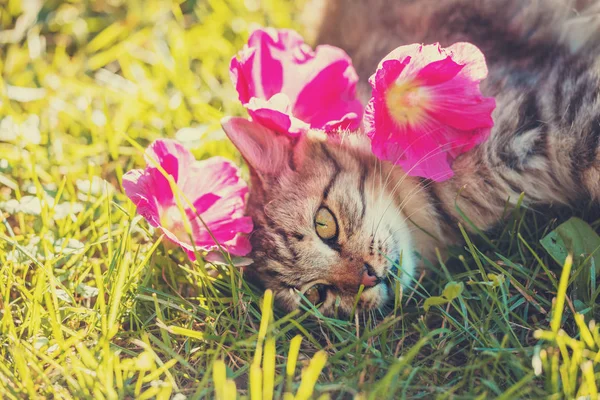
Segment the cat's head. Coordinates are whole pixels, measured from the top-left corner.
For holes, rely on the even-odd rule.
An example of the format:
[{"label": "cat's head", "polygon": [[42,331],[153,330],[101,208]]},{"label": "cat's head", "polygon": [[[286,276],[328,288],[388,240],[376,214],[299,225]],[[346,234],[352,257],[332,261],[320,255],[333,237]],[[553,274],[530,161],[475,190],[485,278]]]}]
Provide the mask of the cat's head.
[{"label": "cat's head", "polygon": [[404,284],[410,283],[415,267],[415,258],[412,232],[415,228],[409,221],[410,213],[419,207],[415,181],[390,164],[381,162],[372,155],[364,137],[356,134],[345,135],[341,140],[328,139],[323,132],[314,131],[295,139],[276,134],[268,129],[242,118],[227,118],[222,121],[224,130],[246,160],[251,172],[251,186],[247,212],[254,220],[255,228],[250,237],[253,249],[250,256],[255,262],[245,270],[247,275],[263,287],[273,289],[277,305],[289,310],[298,307],[302,299],[300,294],[313,303],[326,315],[347,314],[353,310],[359,290],[364,286],[357,307],[361,309],[379,308],[391,298],[394,275]]}]

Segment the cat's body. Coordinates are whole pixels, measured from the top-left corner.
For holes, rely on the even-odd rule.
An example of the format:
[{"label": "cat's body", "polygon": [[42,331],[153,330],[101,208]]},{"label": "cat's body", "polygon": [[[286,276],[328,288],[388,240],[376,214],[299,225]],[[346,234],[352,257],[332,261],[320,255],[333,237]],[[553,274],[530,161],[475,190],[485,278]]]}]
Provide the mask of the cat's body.
[{"label": "cat's body", "polygon": [[[407,176],[399,167],[375,159],[361,136],[348,133],[340,143],[313,132],[295,143],[252,126],[226,126],[226,131],[247,160],[253,173],[249,210],[257,226],[252,236],[254,264],[248,274],[275,291],[281,305],[290,309],[300,302],[298,294],[316,286],[323,313],[350,312],[361,283],[376,282],[362,292],[360,305],[365,308],[378,307],[389,298],[389,290],[381,279],[401,260],[401,279],[406,285],[419,264],[415,252],[432,259],[436,247],[441,249],[460,240],[458,222],[471,229],[456,209],[460,209],[477,228],[485,231],[499,222],[508,204],[515,203],[523,191],[526,206],[545,203],[572,204],[580,200],[600,200],[600,25],[595,11],[600,10],[599,1],[572,2],[547,0],[330,0],[325,4],[317,41],[342,47],[350,54],[361,80],[361,96],[365,101],[370,93],[367,81],[382,57],[396,47],[409,43],[440,43],[443,47],[459,41],[469,41],[481,48],[488,62],[489,76],[482,84],[483,95],[496,97],[495,125],[488,141],[458,158],[453,165],[455,176],[442,184]],[[315,216],[323,207],[334,216],[336,232],[335,242],[321,239],[315,232]]]}]

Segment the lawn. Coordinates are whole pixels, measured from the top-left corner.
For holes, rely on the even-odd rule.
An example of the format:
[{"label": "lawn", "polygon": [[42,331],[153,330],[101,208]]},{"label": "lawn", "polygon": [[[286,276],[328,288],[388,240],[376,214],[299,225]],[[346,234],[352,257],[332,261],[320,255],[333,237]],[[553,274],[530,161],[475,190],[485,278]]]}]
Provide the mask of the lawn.
[{"label": "lawn", "polygon": [[528,210],[518,207],[494,233],[464,234],[466,245],[452,249],[450,258],[429,264],[412,289],[383,312],[372,312],[344,320],[327,318],[307,309],[286,314],[273,307],[271,294],[252,290],[235,267],[192,262],[140,217],[122,190],[122,176],[127,170],[144,166],[143,149],[156,138],[175,138],[186,144],[198,159],[219,155],[244,164],[218,124],[223,115],[245,115],[228,75],[229,60],[244,44],[250,31],[257,26],[292,27],[302,31],[300,16],[302,2],[275,0],[208,0],[186,1],[136,0],[0,1],[0,315],[0,397],[8,399],[142,399],[251,398],[319,399],[448,398],[464,399],[567,398],[598,398],[600,379],[600,328],[592,321],[600,316],[598,279],[600,211],[587,203],[576,210]]}]

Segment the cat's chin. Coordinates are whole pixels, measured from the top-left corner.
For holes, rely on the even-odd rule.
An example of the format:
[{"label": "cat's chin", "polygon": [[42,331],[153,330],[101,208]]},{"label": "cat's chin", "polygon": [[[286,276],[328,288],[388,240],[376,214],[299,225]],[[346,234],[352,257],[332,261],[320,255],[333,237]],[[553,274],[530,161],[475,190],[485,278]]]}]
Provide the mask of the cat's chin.
[{"label": "cat's chin", "polygon": [[362,293],[360,301],[360,305],[363,310],[372,310],[382,308],[390,299],[389,288],[385,283],[381,283],[376,286],[366,290]]}]

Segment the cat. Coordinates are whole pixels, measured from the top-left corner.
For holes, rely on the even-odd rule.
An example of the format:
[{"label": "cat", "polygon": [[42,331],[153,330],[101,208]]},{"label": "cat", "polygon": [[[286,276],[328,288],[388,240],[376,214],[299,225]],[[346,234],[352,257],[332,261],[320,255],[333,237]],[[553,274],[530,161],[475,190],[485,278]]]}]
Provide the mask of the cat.
[{"label": "cat", "polygon": [[481,87],[484,95],[496,97],[495,124],[489,140],[454,160],[455,177],[440,183],[406,175],[400,167],[378,160],[371,152],[368,140],[359,132],[343,132],[337,140],[315,130],[293,141],[252,122],[238,119],[225,119],[222,126],[249,166],[252,180],[247,210],[256,225],[251,237],[253,264],[245,269],[245,276],[274,292],[277,305],[290,311],[304,301],[312,302],[326,316],[352,313],[359,291],[358,310],[381,309],[392,297],[389,275],[398,276],[403,285],[412,285],[422,258],[435,259],[435,248],[443,249],[462,240],[458,225],[474,229],[456,210],[460,209],[478,230],[489,230],[502,219],[507,204],[514,204],[524,192],[524,204],[575,204],[578,200],[600,201],[600,1],[501,0],[327,0],[319,8],[322,12],[316,34],[317,42],[339,46],[350,54],[361,80],[359,91],[363,102],[369,98],[368,77],[375,72],[378,61],[397,46],[412,43],[439,43],[444,47],[463,40],[476,44],[486,56],[490,74]]}]

